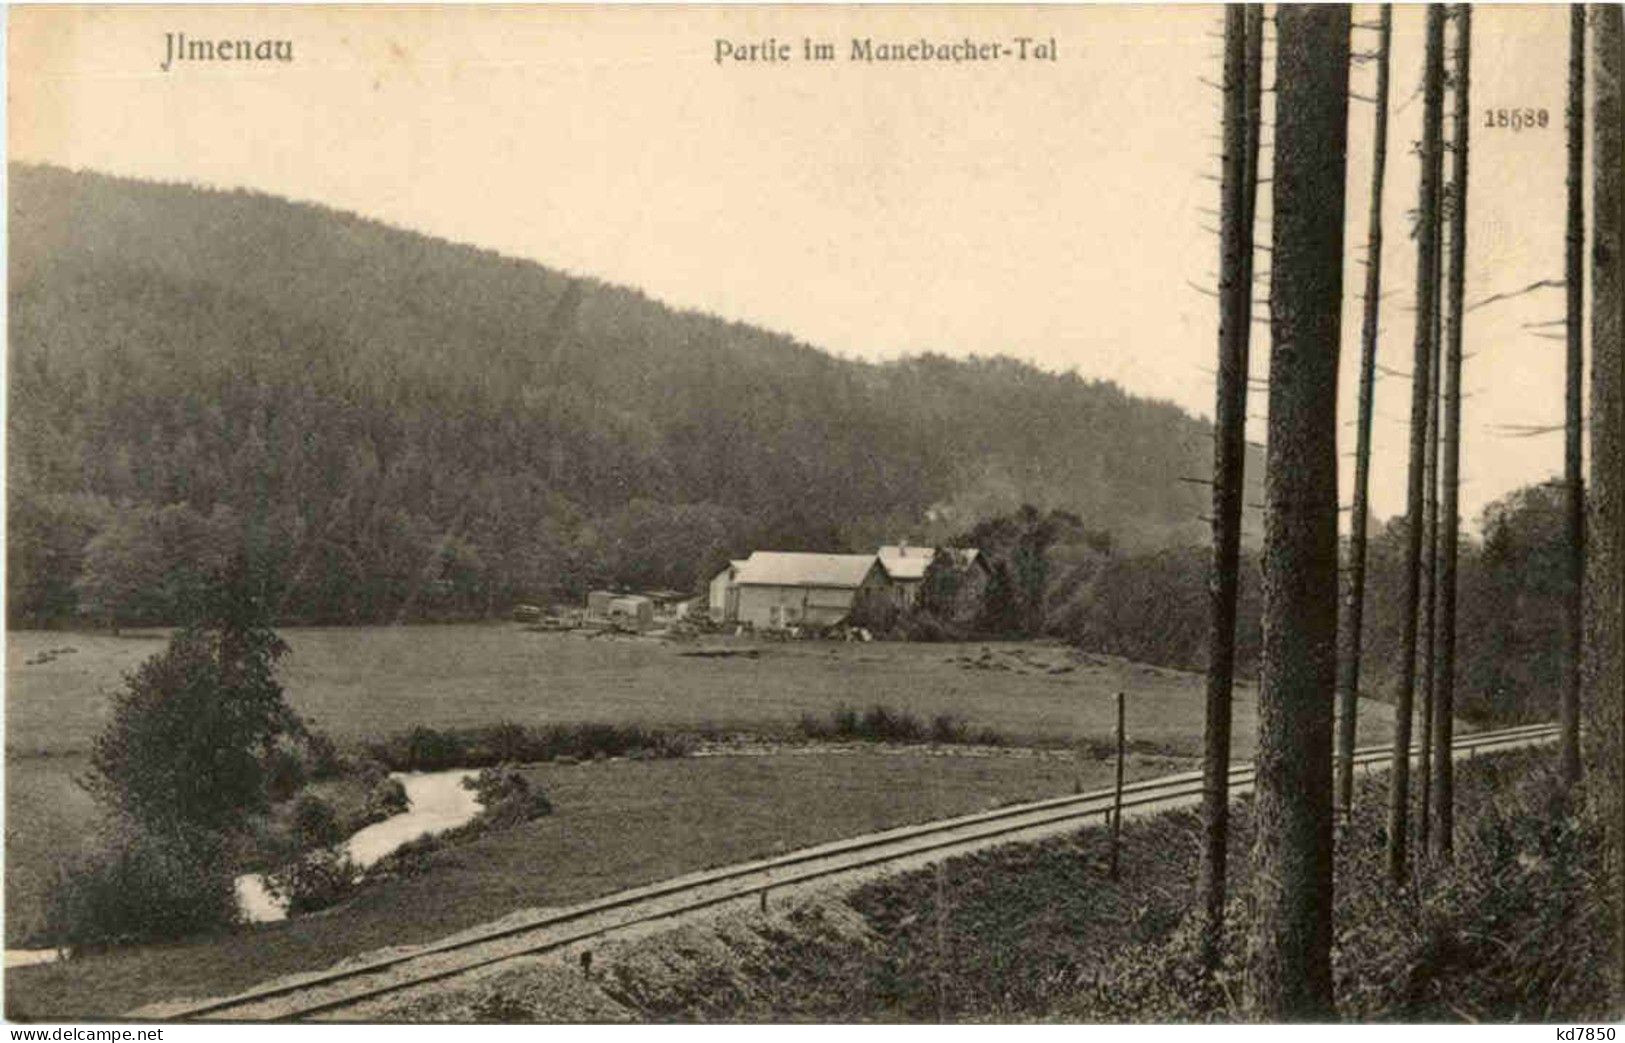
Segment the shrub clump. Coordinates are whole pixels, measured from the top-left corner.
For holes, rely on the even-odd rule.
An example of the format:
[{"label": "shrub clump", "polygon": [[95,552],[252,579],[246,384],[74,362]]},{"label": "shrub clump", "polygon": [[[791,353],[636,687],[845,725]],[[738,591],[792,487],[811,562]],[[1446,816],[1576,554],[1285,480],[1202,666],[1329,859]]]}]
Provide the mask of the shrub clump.
[{"label": "shrub clump", "polygon": [[551,803],[540,788],[533,787],[524,775],[511,766],[483,769],[476,776],[463,780],[463,786],[473,791],[482,807],[480,822],[487,829],[505,829],[551,814],[553,809]]},{"label": "shrub clump", "polygon": [[233,878],[227,867],[223,845],[212,836],[196,833],[157,834],[125,821],[114,827],[99,849],[76,862],[55,882],[47,902],[46,933],[60,946],[92,948],[181,937],[235,923],[238,916]]},{"label": "shrub clump", "polygon": [[410,803],[403,785],[399,779],[385,775],[370,785],[363,811],[364,825],[383,820],[408,810]]},{"label": "shrub clump", "polygon": [[305,793],[300,795],[294,803],[292,814],[292,826],[295,839],[302,849],[330,847],[340,842],[345,835],[337,813],[331,804],[314,794]]},{"label": "shrub clump", "polygon": [[366,754],[391,771],[439,771],[460,768],[482,768],[514,763],[537,763],[567,758],[586,760],[627,756],[674,758],[691,754],[695,742],[688,736],[639,726],[596,723],[526,727],[510,722],[477,728],[441,729],[423,727],[365,744]]},{"label": "shrub clump", "polygon": [[832,711],[828,719],[805,713],[798,724],[802,736],[808,739],[830,741],[866,741],[870,742],[1003,745],[1003,737],[990,727],[974,730],[963,719],[948,713],[938,714],[927,723],[911,712],[877,704],[861,712],[843,704]]},{"label": "shrub clump", "polygon": [[286,903],[289,915],[294,916],[330,907],[350,897],[361,886],[362,876],[360,869],[347,854],[334,846],[314,850],[267,875],[266,888]]}]

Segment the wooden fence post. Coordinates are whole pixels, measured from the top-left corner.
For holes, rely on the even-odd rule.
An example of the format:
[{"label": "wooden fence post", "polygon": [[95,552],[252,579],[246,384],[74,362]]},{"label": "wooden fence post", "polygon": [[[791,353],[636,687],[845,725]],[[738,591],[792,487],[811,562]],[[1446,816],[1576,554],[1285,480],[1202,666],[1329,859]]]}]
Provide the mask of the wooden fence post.
[{"label": "wooden fence post", "polygon": [[1116,762],[1111,837],[1109,876],[1111,880],[1117,880],[1119,875],[1119,859],[1122,799],[1124,781],[1125,741],[1125,700],[1124,693],[1120,691],[1116,696],[1117,725],[1116,730]]}]

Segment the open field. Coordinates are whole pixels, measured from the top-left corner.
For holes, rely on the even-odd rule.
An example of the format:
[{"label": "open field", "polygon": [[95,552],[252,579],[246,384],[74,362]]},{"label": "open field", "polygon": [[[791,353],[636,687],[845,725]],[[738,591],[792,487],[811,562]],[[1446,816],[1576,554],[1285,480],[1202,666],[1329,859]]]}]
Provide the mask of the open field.
[{"label": "open field", "polygon": [[[340,741],[382,735],[416,726],[469,726],[507,721],[530,724],[600,721],[659,727],[784,732],[807,712],[823,717],[842,702],[861,707],[878,702],[929,718],[952,712],[973,728],[992,727],[1013,743],[1055,744],[1113,733],[1115,692],[1127,692],[1130,738],[1196,754],[1200,749],[1204,679],[1199,675],[1084,654],[1054,643],[784,643],[724,638],[685,643],[638,638],[536,633],[503,624],[284,630],[291,651],[281,673],[292,705],[318,727]],[[162,647],[166,634],[22,632],[7,635],[6,749],[12,754],[84,752],[104,719],[107,693],[117,689],[122,675]],[[1242,683],[1236,691],[1234,757],[1251,757],[1256,731],[1256,688]],[[1368,699],[1362,703],[1361,743],[1388,738],[1392,708]],[[696,649],[725,646],[756,654],[724,657],[687,656]],[[39,663],[42,651],[76,649]]]},{"label": "open field", "polygon": [[[309,917],[181,944],[139,947],[6,972],[7,1013],[14,1017],[107,1017],[158,999],[219,994],[282,974],[325,966],[348,956],[386,946],[428,941],[527,907],[565,904],[688,872],[853,835],[1071,791],[1078,768],[1067,754],[966,756],[877,748],[844,753],[793,753],[537,766],[529,772],[555,803],[555,815],[430,855],[421,875],[381,883],[344,906]],[[1132,757],[1130,777],[1164,774],[1181,766],[1162,757]],[[1112,769],[1108,761],[1084,761],[1082,783],[1085,789],[1108,785]]]},{"label": "open field", "polygon": [[[952,712],[975,729],[992,728],[1012,742],[1060,745],[1076,738],[1106,739],[1114,726],[1114,692],[1127,691],[1130,738],[1184,754],[1198,751],[1202,726],[1202,677],[1038,643],[902,644],[782,643],[720,638],[686,645],[655,640],[536,633],[506,625],[286,630],[291,649],[281,672],[291,701],[302,714],[341,742],[389,734],[415,726],[462,727],[509,720],[524,724],[600,721],[787,734],[804,712],[824,717],[841,702],[862,707],[878,701],[923,717]],[[164,646],[164,632],[109,633],[23,632],[8,634],[6,716],[6,851],[7,941],[14,945],[38,930],[41,894],[54,864],[93,834],[97,810],[71,779],[85,770],[88,749],[123,674]],[[949,792],[966,791],[935,810],[909,805],[920,777],[902,769],[893,789],[878,787],[839,798],[846,825],[827,836],[860,834],[888,814],[895,823],[978,806],[974,779],[951,761]],[[598,801],[642,800],[644,781],[683,771],[734,778],[753,770],[767,772],[751,786],[749,816],[786,821],[804,795],[776,792],[773,781],[789,786],[799,777],[755,762],[756,768],[618,767],[604,782],[627,792],[594,794]],[[1014,767],[983,766],[991,775],[981,799],[1002,800],[1061,792],[1071,779],[1045,776],[1038,790],[1000,788]],[[1253,686],[1238,687],[1235,720],[1235,757],[1250,757],[1256,728]],[[1360,741],[1373,743],[1388,738],[1389,707],[1366,701]],[[743,654],[722,658],[684,654],[721,646]],[[715,810],[700,803],[696,831]],[[612,832],[626,827],[607,819],[600,824]],[[628,884],[610,869],[613,884]]]}]

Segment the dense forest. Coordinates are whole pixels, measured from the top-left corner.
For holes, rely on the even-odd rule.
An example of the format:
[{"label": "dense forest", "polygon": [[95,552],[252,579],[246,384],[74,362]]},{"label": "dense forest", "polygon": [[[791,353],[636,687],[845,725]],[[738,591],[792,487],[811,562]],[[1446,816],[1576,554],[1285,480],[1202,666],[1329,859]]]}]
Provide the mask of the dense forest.
[{"label": "dense forest", "polygon": [[[1565,664],[1561,639],[1566,547],[1561,486],[1549,483],[1521,488],[1486,507],[1479,520],[1480,538],[1464,540],[1459,549],[1459,612],[1456,635],[1462,655],[1456,678],[1458,716],[1473,723],[1526,723],[1550,719],[1555,713]],[[1206,670],[1209,557],[1204,547],[1174,547],[1124,554],[1088,548],[1066,536],[1049,550],[1053,560],[1046,629],[1089,650],[1187,670]],[[1369,552],[1365,626],[1362,632],[1363,692],[1385,697],[1397,676],[1404,614],[1405,520],[1398,516],[1372,533]],[[1256,680],[1262,644],[1262,576],[1257,552],[1242,552],[1236,640],[1237,672]]]},{"label": "dense forest", "polygon": [[339,623],[487,616],[520,599],[574,598],[595,584],[690,588],[722,561],[755,548],[867,549],[884,539],[939,540],[1023,503],[1069,511],[1124,549],[1150,550],[1203,539],[1207,489],[1179,479],[1208,473],[1211,427],[1169,404],[1132,397],[1117,387],[998,358],[957,361],[931,355],[878,365],[844,360],[767,331],[665,306],[636,292],[317,207],[257,194],[154,184],[45,167],[10,166],[8,613],[13,626],[69,621],[167,622],[214,561],[247,547],[278,567],[282,622]]}]

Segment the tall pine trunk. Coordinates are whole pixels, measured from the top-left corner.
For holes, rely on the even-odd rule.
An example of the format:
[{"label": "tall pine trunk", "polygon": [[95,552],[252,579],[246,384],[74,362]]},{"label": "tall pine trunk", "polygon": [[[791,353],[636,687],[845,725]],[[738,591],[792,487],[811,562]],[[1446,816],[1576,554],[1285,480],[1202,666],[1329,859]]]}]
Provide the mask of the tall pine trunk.
[{"label": "tall pine trunk", "polygon": [[[1416,825],[1418,850],[1426,851],[1429,837],[1431,788],[1430,781],[1432,722],[1432,698],[1436,659],[1435,633],[1438,583],[1439,529],[1438,521],[1439,499],[1441,326],[1441,297],[1436,294],[1431,322],[1432,356],[1429,372],[1428,413],[1426,429],[1427,458],[1424,468],[1424,505],[1423,558],[1419,592],[1419,698],[1418,715],[1421,733],[1418,748],[1419,801]],[[1442,285],[1443,253],[1445,214],[1449,198],[1448,187],[1441,190],[1439,219],[1434,226],[1435,286]]]},{"label": "tall pine trunk", "polygon": [[[1622,179],[1625,175],[1624,112],[1621,105],[1622,13],[1618,4],[1592,6],[1593,128],[1592,369],[1590,395],[1590,456],[1583,686],[1586,704],[1599,740],[1595,765],[1608,776],[1597,794],[1611,820],[1611,845],[1620,893],[1625,893],[1625,700],[1625,633],[1622,629],[1625,556],[1625,514],[1621,500],[1621,462],[1625,457],[1625,442],[1622,438],[1622,338],[1625,334],[1625,294],[1620,267],[1625,256],[1625,223],[1622,219]],[[1619,955],[1625,960],[1625,916],[1619,916]],[[1625,966],[1621,966],[1621,983],[1625,986]]]},{"label": "tall pine trunk", "polygon": [[1352,808],[1353,780],[1353,754],[1356,739],[1366,563],[1371,430],[1381,290],[1382,206],[1386,156],[1391,30],[1391,5],[1383,4],[1379,16],[1375,95],[1375,122],[1362,323],[1355,476],[1351,513],[1349,577],[1339,684],[1337,805],[1346,812]]},{"label": "tall pine trunk", "polygon": [[1253,923],[1246,995],[1253,1014],[1270,1020],[1326,1020],[1334,1012],[1330,958],[1333,896],[1332,703],[1328,696],[1336,682],[1337,608],[1336,589],[1338,564],[1336,415],[1342,284],[1350,13],[1346,5],[1281,5],[1277,10],[1276,141],[1273,189],[1272,338],[1266,459],[1266,527],[1263,574],[1263,664],[1259,697]]},{"label": "tall pine trunk", "polygon": [[1561,768],[1564,779],[1571,784],[1580,778],[1579,734],[1580,660],[1582,651],[1585,544],[1585,497],[1582,450],[1584,181],[1583,177],[1584,139],[1585,13],[1582,4],[1571,5],[1569,81],[1567,113],[1567,196],[1565,277],[1566,296],[1565,497],[1567,541],[1567,588],[1565,600],[1565,663],[1560,705],[1561,743]]},{"label": "tall pine trunk", "polygon": [[1438,218],[1439,188],[1441,173],[1441,128],[1444,9],[1430,5],[1426,11],[1426,43],[1423,86],[1424,107],[1418,228],[1417,300],[1410,425],[1411,438],[1408,470],[1402,642],[1400,652],[1400,675],[1395,686],[1395,720],[1387,844],[1387,869],[1394,883],[1403,881],[1407,865],[1410,759],[1418,632],[1417,619],[1426,425],[1432,353],[1432,316],[1437,300],[1436,265],[1437,243],[1432,231]]},{"label": "tall pine trunk", "polygon": [[1463,305],[1469,189],[1468,172],[1470,126],[1471,4],[1458,4],[1455,9],[1456,41],[1452,167],[1453,202],[1450,211],[1450,248],[1446,329],[1445,368],[1442,382],[1443,402],[1441,493],[1436,660],[1433,696],[1434,783],[1435,827],[1432,832],[1432,850],[1447,860],[1453,851],[1454,808],[1452,742],[1454,698],[1459,517],[1459,487]]},{"label": "tall pine trunk", "polygon": [[1213,526],[1204,758],[1204,836],[1201,872],[1203,927],[1201,958],[1204,974],[1215,967],[1225,906],[1229,813],[1229,781],[1240,531],[1244,489],[1245,435],[1252,286],[1252,223],[1257,177],[1259,63],[1263,21],[1259,10],[1234,4],[1226,6],[1224,74],[1223,167],[1221,182],[1219,323],[1213,476]]}]

